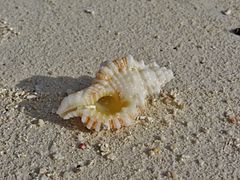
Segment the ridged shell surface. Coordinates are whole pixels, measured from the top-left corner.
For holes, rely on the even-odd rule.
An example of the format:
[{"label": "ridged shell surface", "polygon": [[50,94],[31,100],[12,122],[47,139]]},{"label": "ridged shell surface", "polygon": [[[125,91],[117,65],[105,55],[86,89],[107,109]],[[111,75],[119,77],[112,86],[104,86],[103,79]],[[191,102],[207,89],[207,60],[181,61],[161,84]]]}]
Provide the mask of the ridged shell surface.
[{"label": "ridged shell surface", "polygon": [[98,131],[102,129],[118,129],[123,126],[128,126],[134,123],[136,117],[144,108],[146,96],[151,95],[158,94],[163,86],[173,78],[173,72],[164,67],[160,68],[158,64],[155,62],[146,66],[143,61],[135,61],[131,55],[129,56],[109,62],[103,63],[100,68],[92,85],[89,87],[64,98],[57,112],[63,119],[68,119],[74,117],[81,117],[81,119],[88,129],[94,129]]}]

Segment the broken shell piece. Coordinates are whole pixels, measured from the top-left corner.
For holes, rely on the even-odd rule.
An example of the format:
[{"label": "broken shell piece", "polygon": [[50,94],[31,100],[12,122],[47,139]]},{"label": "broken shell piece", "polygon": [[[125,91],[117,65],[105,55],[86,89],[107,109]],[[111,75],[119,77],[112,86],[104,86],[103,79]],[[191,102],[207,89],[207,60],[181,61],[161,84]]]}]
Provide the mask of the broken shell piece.
[{"label": "broken shell piece", "polygon": [[230,10],[232,9],[227,9],[221,12],[225,15],[230,15],[232,11]]},{"label": "broken shell piece", "polygon": [[149,95],[158,94],[163,86],[173,78],[173,72],[164,67],[160,68],[161,67],[155,62],[146,66],[143,61],[138,62],[130,55],[126,57],[102,64],[99,71],[97,72],[96,77],[92,85],[89,87],[64,98],[57,112],[57,114],[64,119],[68,119],[74,117],[81,117],[81,119],[88,129],[94,129],[98,131],[102,129],[118,129],[123,126],[128,126],[134,123],[137,116],[143,111],[145,104],[145,98]]}]

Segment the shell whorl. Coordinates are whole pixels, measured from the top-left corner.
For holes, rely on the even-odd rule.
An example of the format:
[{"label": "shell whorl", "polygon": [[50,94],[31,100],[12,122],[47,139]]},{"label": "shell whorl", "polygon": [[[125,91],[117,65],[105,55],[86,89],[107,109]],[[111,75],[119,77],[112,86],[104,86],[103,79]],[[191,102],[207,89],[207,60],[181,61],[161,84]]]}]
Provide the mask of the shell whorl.
[{"label": "shell whorl", "polygon": [[159,93],[162,87],[173,78],[173,74],[171,70],[169,70],[164,67],[160,68],[156,62],[145,66],[144,61],[136,62],[130,54],[129,56],[106,63],[102,64],[99,70],[96,74],[96,77],[93,83],[90,87],[70,95],[64,98],[57,112],[63,119],[68,119],[74,117],[81,117],[82,121],[88,129],[94,129],[99,131],[102,127],[108,129],[117,129],[123,126],[128,126],[134,123],[135,118],[144,107],[145,99],[147,95],[151,95]]}]

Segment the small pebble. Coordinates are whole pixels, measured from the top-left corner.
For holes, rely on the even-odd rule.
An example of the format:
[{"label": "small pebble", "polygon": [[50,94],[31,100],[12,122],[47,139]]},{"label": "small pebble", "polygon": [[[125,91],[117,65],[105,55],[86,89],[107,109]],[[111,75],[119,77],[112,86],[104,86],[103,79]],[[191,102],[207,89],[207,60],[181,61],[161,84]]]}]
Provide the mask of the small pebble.
[{"label": "small pebble", "polygon": [[145,116],[138,116],[138,120],[146,120],[147,117]]},{"label": "small pebble", "polygon": [[96,13],[94,11],[89,9],[85,9],[84,12],[90,14],[94,15]]},{"label": "small pebble", "polygon": [[207,134],[210,132],[210,129],[202,127],[200,128],[200,132]]},{"label": "small pebble", "polygon": [[87,148],[87,145],[84,143],[80,143],[79,145],[79,149],[83,150]]},{"label": "small pebble", "polygon": [[107,155],[107,159],[113,160],[112,161],[116,159],[116,156],[115,155],[111,153],[112,154]]},{"label": "small pebble", "polygon": [[48,75],[52,75],[54,73],[52,71],[48,71],[47,73]]},{"label": "small pebble", "polygon": [[167,96],[164,97],[160,100],[166,105],[170,105],[173,101],[173,99],[171,97]]},{"label": "small pebble", "polygon": [[0,156],[4,155],[6,153],[4,151],[0,151]]},{"label": "small pebble", "polygon": [[154,118],[150,117],[147,117],[147,120],[152,123],[153,121],[154,123]]},{"label": "small pebble", "polygon": [[89,167],[93,166],[96,162],[96,160],[94,158],[93,160],[89,160],[85,162],[85,166]]},{"label": "small pebble", "polygon": [[164,173],[165,176],[169,178],[172,178],[171,172],[169,171],[168,171]]},{"label": "small pebble", "polygon": [[38,173],[41,174],[43,174],[47,172],[47,170],[44,166],[44,168],[40,168]]},{"label": "small pebble", "polygon": [[115,32],[114,34],[117,36],[121,35],[120,34],[120,32]]},{"label": "small pebble", "polygon": [[152,149],[148,152],[150,156],[152,156],[156,155],[160,153],[160,149],[161,148],[157,147]]},{"label": "small pebble", "polygon": [[191,139],[191,143],[194,144],[198,144],[200,142],[196,139]]},{"label": "small pebble", "polygon": [[37,124],[39,127],[43,127],[45,124],[46,123],[42,120],[44,119],[39,119]]},{"label": "small pebble", "polygon": [[177,145],[175,144],[173,144],[169,146],[169,149],[173,152],[175,152],[177,149]]},{"label": "small pebble", "polygon": [[190,157],[191,156],[185,155],[181,155],[177,156],[177,161],[180,162],[180,161],[183,162],[187,161]]},{"label": "small pebble", "polygon": [[149,156],[154,156],[156,154],[151,150],[148,152]]},{"label": "small pebble", "polygon": [[166,142],[166,140],[167,140],[165,136],[161,135],[160,138],[160,139],[162,142]]},{"label": "small pebble", "polygon": [[133,146],[132,149],[133,152],[137,150],[137,147]]},{"label": "small pebble", "polygon": [[233,124],[237,124],[238,120],[239,119],[235,116],[229,116],[227,119],[229,123]]},{"label": "small pebble", "polygon": [[38,97],[35,95],[29,95],[25,98],[30,99],[34,99]]},{"label": "small pebble", "polygon": [[176,101],[178,100],[174,101],[176,105],[177,108],[181,110],[185,108],[185,104],[181,101],[183,100],[180,100]]},{"label": "small pebble", "polygon": [[199,166],[203,166],[204,165],[204,161],[201,159],[197,159],[196,161]]},{"label": "small pebble", "polygon": [[221,12],[225,15],[230,15],[232,11],[229,9],[226,10]]},{"label": "small pebble", "polygon": [[233,141],[233,145],[240,150],[240,139],[238,138],[234,138]]},{"label": "small pebble", "polygon": [[110,148],[108,144],[106,143],[102,144],[97,145],[100,147],[101,156],[102,154],[103,156],[109,154],[110,152]]}]

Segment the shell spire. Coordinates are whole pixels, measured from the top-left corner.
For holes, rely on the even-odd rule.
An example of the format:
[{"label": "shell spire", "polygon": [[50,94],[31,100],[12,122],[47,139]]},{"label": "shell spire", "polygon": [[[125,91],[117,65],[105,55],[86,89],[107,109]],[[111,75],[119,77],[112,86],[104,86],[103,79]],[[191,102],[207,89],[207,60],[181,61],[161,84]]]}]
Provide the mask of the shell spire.
[{"label": "shell spire", "polygon": [[81,119],[88,129],[94,129],[98,131],[102,129],[118,129],[123,126],[128,126],[134,123],[136,117],[144,108],[145,100],[147,95],[158,94],[163,86],[174,77],[172,71],[164,67],[160,68],[156,62],[148,65],[145,65],[143,61],[137,62],[130,54],[129,56],[111,61],[102,63],[99,70],[96,74],[96,78],[91,86],[64,98],[57,112],[58,115],[64,119],[68,119],[74,117],[81,117]]}]

